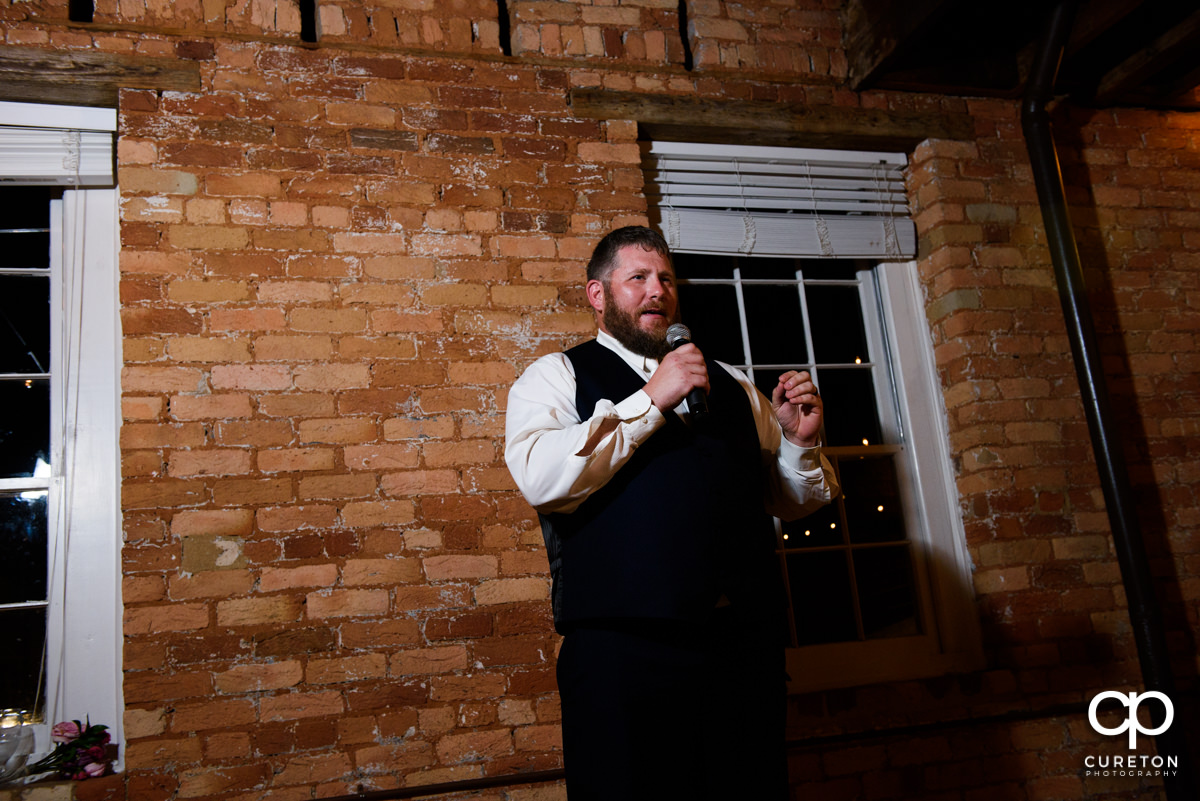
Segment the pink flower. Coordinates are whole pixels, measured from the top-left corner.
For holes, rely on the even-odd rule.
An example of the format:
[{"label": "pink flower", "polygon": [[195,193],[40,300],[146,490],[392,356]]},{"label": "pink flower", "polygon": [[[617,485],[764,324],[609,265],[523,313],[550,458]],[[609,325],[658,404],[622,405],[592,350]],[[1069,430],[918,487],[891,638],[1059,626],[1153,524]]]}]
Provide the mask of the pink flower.
[{"label": "pink flower", "polygon": [[97,745],[82,749],[79,749],[76,753],[76,763],[80,765],[88,765],[94,763],[106,761],[106,755],[105,748],[101,745]]},{"label": "pink flower", "polygon": [[54,725],[51,732],[51,741],[58,743],[68,743],[74,741],[80,736],[81,732],[79,723],[71,721],[65,721]]},{"label": "pink flower", "polygon": [[103,775],[107,772],[108,762],[93,762],[84,766],[84,772],[91,777],[98,777]]}]

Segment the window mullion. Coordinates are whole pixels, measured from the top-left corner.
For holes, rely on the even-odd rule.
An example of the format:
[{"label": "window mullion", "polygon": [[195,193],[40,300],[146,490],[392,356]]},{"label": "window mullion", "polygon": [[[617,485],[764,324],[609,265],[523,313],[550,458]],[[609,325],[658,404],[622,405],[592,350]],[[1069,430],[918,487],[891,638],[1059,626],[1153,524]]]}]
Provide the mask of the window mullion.
[{"label": "window mullion", "polygon": [[751,354],[746,307],[743,291],[740,267],[733,267],[733,283],[736,295],[740,329],[742,339],[743,361],[752,382],[754,381],[754,368]]},{"label": "window mullion", "polygon": [[813,366],[812,373],[815,381],[817,375],[814,343],[808,311],[807,299],[802,270],[797,270],[796,274],[801,316],[801,324],[804,332],[806,344],[806,363]]}]

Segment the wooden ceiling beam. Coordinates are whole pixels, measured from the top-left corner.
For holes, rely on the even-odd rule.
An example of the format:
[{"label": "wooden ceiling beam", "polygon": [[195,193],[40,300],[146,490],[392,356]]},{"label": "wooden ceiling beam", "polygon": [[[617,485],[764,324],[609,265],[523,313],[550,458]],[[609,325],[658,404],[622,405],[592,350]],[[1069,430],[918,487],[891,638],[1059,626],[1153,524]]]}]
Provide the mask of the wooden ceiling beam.
[{"label": "wooden ceiling beam", "polygon": [[637,121],[644,138],[653,139],[843,149],[899,150],[907,152],[927,138],[965,140],[974,136],[974,124],[969,114],[942,112],[907,112],[753,101],[725,100],[576,88],[570,92],[570,105],[575,116],[591,119],[620,119]]},{"label": "wooden ceiling beam", "polygon": [[1111,102],[1144,83],[1160,70],[1183,58],[1194,59],[1194,55],[1200,47],[1200,10],[1196,10],[1182,21],[1158,37],[1147,47],[1131,55],[1103,76],[1098,84],[1092,100],[1101,105]]},{"label": "wooden ceiling beam", "polygon": [[1081,50],[1106,33],[1140,7],[1145,0],[1087,0],[1081,7],[1075,18],[1066,50],[1068,56]]},{"label": "wooden ceiling beam", "polygon": [[[1156,86],[1164,97],[1171,97],[1184,96],[1194,98],[1200,85],[1200,60],[1184,74]],[[1192,105],[1194,108],[1194,99]]]},{"label": "wooden ceiling beam", "polygon": [[955,0],[849,0],[846,6],[844,21],[846,33],[845,40],[848,65],[848,82],[851,89],[858,91],[868,87],[906,52],[918,44],[924,34],[934,26],[956,4]]},{"label": "wooden ceiling beam", "polygon": [[0,100],[115,107],[119,88],[133,88],[198,92],[201,88],[199,68],[195,63],[176,59],[87,51],[66,51],[21,47],[2,47],[0,51]]}]

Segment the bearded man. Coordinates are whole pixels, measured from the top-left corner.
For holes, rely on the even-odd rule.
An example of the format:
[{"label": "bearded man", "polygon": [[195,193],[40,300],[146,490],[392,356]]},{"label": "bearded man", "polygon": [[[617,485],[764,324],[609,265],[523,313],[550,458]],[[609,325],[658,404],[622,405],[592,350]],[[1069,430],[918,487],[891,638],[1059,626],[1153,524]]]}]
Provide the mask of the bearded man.
[{"label": "bearded man", "polygon": [[[770,514],[793,520],[829,502],[837,491],[836,479],[818,444],[824,405],[808,372],[786,371],[767,400],[741,371],[706,358],[694,343],[671,350],[665,332],[680,317],[676,279],[667,242],[649,227],[626,227],[611,232],[599,242],[587,267],[586,296],[597,318],[598,336],[566,352],[543,356],[528,368],[509,392],[505,459],[518,487],[540,516],[550,564],[554,623],[563,639],[557,663],[569,801],[664,799],[786,799],[787,781],[784,747],[786,606]],[[687,397],[695,390],[706,392],[708,411],[701,419],[688,408]]]}]

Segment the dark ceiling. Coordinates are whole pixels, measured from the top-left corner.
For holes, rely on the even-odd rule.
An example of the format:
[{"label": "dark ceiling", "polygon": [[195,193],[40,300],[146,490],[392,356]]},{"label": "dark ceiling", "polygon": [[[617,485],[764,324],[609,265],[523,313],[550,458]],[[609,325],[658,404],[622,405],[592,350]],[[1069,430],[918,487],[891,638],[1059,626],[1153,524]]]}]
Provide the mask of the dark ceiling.
[{"label": "dark ceiling", "polygon": [[[1008,0],[1000,3],[981,0],[848,0],[846,8],[846,40],[851,82],[855,88],[886,88],[980,96],[1020,97],[1045,21],[1054,5],[1053,0]],[[1195,0],[1080,0],[1055,93],[1070,96],[1074,103],[1101,107],[1130,106],[1200,111],[1200,3]]]}]

